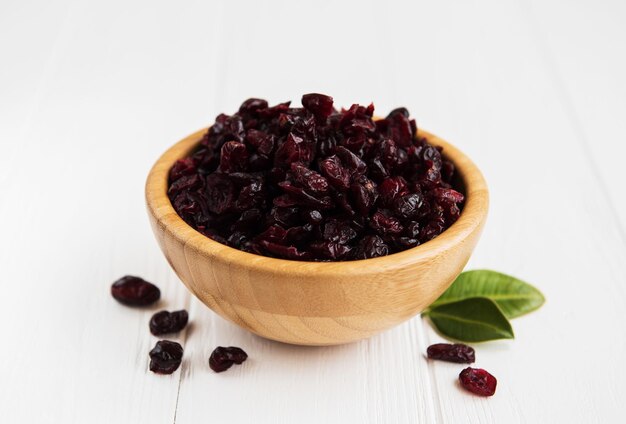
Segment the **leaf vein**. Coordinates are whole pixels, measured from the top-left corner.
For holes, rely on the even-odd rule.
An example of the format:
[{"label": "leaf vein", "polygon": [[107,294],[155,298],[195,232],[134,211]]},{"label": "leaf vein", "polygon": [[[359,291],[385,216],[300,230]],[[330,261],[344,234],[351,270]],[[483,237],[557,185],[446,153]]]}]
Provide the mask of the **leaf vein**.
[{"label": "leaf vein", "polygon": [[460,322],[465,323],[473,324],[491,328],[497,330],[497,332],[503,331],[498,327],[483,321],[479,321],[468,319],[462,318],[456,315],[452,315],[434,311],[430,313],[431,318],[433,315],[446,318]]}]

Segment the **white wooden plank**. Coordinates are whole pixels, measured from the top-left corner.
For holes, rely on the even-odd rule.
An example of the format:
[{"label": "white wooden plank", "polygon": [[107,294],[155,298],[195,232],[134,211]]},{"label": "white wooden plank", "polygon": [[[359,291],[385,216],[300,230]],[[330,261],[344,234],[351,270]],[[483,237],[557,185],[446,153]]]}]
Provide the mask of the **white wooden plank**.
[{"label": "white wooden plank", "polygon": [[623,140],[626,134],[626,84],[624,80],[626,73],[626,28],[623,24],[626,17],[626,3],[619,1],[594,2],[588,1],[573,2],[565,8],[555,1],[541,2],[530,0],[527,7],[527,13],[537,32],[537,43],[544,52],[545,60],[554,80],[559,82],[556,86],[562,101],[567,107],[568,117],[576,129],[576,137],[571,141],[580,143],[588,156],[599,182],[598,189],[610,199],[612,215],[622,224],[620,229],[622,240],[626,245],[626,201],[623,184],[626,179],[626,167],[622,164],[625,151]]},{"label": "white wooden plank", "polygon": [[[37,2],[27,7],[17,4],[4,17],[3,34],[25,50],[2,48],[3,58],[13,59],[2,81],[11,96],[2,100],[2,110],[11,111],[14,98],[25,103],[2,124],[3,134],[12,135],[13,157],[2,155],[2,260],[2,321],[18,324],[7,326],[0,358],[8,367],[0,385],[0,412],[6,422],[102,422],[165,423],[173,421],[180,374],[162,378],[148,371],[148,352],[157,340],[148,331],[147,322],[154,309],[137,311],[119,306],[108,294],[110,282],[126,273],[138,274],[159,284],[164,295],[159,307],[178,308],[188,303],[190,297],[173,275],[156,246],[147,222],[143,198],[143,182],[153,161],[171,142],[203,124],[212,114],[207,94],[213,90],[215,64],[209,55],[215,44],[214,33],[205,29],[215,21],[208,5],[193,10],[163,2],[87,4],[73,3],[57,10]],[[32,46],[18,42],[23,36]],[[187,49],[190,39],[195,48]]]},{"label": "white wooden plank", "polygon": [[[478,267],[497,267],[534,282],[547,294],[548,302],[543,310],[514,322],[518,338],[514,343],[496,343],[480,346],[478,365],[491,369],[500,379],[499,394],[487,402],[450,393],[441,394],[445,421],[544,422],[612,422],[619,407],[614,394],[625,371],[618,358],[624,353],[620,335],[617,347],[601,364],[584,361],[593,356],[594,340],[610,340],[623,333],[624,325],[619,318],[624,301],[624,251],[605,200],[597,190],[597,182],[580,145],[572,142],[576,134],[535,43],[532,26],[519,19],[525,13],[521,6],[501,3],[491,5],[468,20],[477,31],[457,29],[468,37],[474,53],[471,66],[466,67],[465,84],[472,89],[467,97],[458,99],[457,109],[467,111],[461,128],[441,122],[447,128],[458,131],[458,139],[450,138],[472,154],[486,173],[492,192],[492,210],[487,230],[471,263]],[[589,368],[589,379],[572,372],[578,365]],[[555,352],[576,352],[572,358],[563,358]],[[446,98],[446,87],[437,87],[439,97]],[[437,369],[448,367],[436,364]]]},{"label": "white wooden plank", "polygon": [[[471,153],[483,168],[492,189],[492,211],[487,229],[472,262],[477,267],[497,267],[533,281],[547,294],[548,302],[542,311],[514,322],[518,337],[514,343],[493,343],[480,347],[478,364],[494,371],[501,383],[498,395],[487,402],[450,393],[441,394],[445,422],[481,421],[506,422],[611,422],[619,408],[613,392],[625,371],[618,358],[624,353],[621,340],[602,364],[588,363],[583,359],[593,357],[594,340],[610,339],[623,333],[624,325],[618,316],[624,302],[624,251],[605,200],[597,190],[597,182],[580,145],[572,142],[576,134],[535,44],[531,26],[518,19],[524,12],[518,5],[498,3],[468,20],[478,31],[467,29],[475,55],[465,77],[466,84],[474,91],[456,107],[468,112],[463,127],[457,140],[450,138]],[[589,367],[589,378],[571,372],[579,365]],[[572,358],[563,358],[555,352],[576,352]],[[438,87],[438,95],[445,98],[445,87]],[[448,367],[437,364],[438,369]]]}]

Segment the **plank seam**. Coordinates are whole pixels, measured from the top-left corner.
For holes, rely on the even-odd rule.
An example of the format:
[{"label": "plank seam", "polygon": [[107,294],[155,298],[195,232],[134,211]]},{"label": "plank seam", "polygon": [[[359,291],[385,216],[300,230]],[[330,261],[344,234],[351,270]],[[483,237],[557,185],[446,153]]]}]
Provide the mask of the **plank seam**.
[{"label": "plank seam", "polygon": [[[176,424],[178,407],[184,371],[186,371],[185,363],[184,362],[180,369],[180,374],[178,382],[177,392],[173,420],[173,424]],[[191,293],[187,290],[185,290],[186,299],[184,303],[185,309],[189,311],[189,315],[191,316],[192,297]],[[188,336],[190,326],[188,325],[184,328],[184,332],[182,340],[183,344],[186,348],[186,343]],[[189,364],[188,360],[186,363]]]}]

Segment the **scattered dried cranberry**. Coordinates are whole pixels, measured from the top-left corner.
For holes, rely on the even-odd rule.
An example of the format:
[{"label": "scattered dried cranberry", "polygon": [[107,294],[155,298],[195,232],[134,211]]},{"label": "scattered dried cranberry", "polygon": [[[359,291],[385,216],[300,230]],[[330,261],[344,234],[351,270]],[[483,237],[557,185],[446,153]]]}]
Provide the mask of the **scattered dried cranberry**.
[{"label": "scattered dried cranberry", "polygon": [[495,377],[483,369],[480,369],[468,367],[461,372],[459,376],[460,384],[467,390],[475,394],[482,396],[493,396],[496,390],[497,382]]},{"label": "scattered dried cranberry", "polygon": [[339,111],[334,108],[332,97],[312,92],[302,97],[302,108],[293,108],[288,101],[271,107],[263,99],[248,99],[233,116],[220,114],[191,155],[176,162],[170,171],[168,195],[175,210],[188,224],[206,236],[240,250],[278,258],[309,261],[337,261],[373,258],[412,248],[433,239],[456,221],[460,215],[465,196],[453,188],[455,166],[441,155],[441,149],[433,146],[418,133],[416,124],[405,108],[396,108],[385,119],[373,120],[374,106],[355,105]]},{"label": "scattered dried cranberry", "polygon": [[458,363],[471,363],[475,362],[475,352],[473,348],[464,344],[453,344],[442,343],[438,344],[434,344],[428,347],[427,352],[428,358]]},{"label": "scattered dried cranberry", "polygon": [[130,306],[147,306],[159,300],[160,296],[160,290],[155,285],[135,276],[124,276],[112,284],[111,289],[111,293],[114,298],[121,303]]},{"label": "scattered dried cranberry", "polygon": [[222,372],[227,370],[234,364],[241,364],[246,360],[248,356],[241,348],[235,347],[217,347],[212,353],[209,360],[209,364],[212,370],[216,372]]},{"label": "scattered dried cranberry", "polygon": [[171,374],[180,366],[183,354],[183,349],[180,344],[172,341],[162,340],[157,342],[154,348],[150,351],[149,355],[151,359],[150,364],[150,370],[159,374]]},{"label": "scattered dried cranberry", "polygon": [[155,313],[152,317],[149,323],[149,327],[152,334],[156,336],[164,334],[177,332],[183,329],[188,324],[188,313],[184,310],[169,312],[165,310]]}]

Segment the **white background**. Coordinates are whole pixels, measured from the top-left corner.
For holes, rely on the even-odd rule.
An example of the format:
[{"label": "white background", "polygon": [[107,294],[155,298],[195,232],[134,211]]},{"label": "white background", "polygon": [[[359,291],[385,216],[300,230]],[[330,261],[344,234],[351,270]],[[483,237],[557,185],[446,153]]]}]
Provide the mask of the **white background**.
[{"label": "white background", "polygon": [[[441,2],[148,1],[0,0],[0,420],[7,423],[309,423],[518,422],[541,423],[623,423],[626,389],[626,165],[626,3],[619,1],[506,0]],[[428,362],[423,355],[428,344],[442,340],[419,316],[370,340],[339,347],[303,348],[262,340],[219,318],[190,295],[169,268],[150,231],[143,201],[143,182],[153,162],[171,143],[210,123],[219,112],[232,113],[246,97],[264,97],[273,103],[293,99],[313,90],[333,95],[338,105],[374,101],[380,115],[399,105],[408,107],[420,126],[458,145],[482,168],[490,186],[492,202],[487,226],[468,268],[492,268],[510,273],[537,285],[548,298],[542,310],[513,321],[517,339],[477,345],[477,366],[490,370],[500,381],[494,398],[481,399],[463,391],[455,381],[462,365]],[[182,368],[169,377],[149,373],[147,353],[157,340],[148,331],[149,316],[159,308],[188,308],[193,325],[177,338],[186,347]],[[109,295],[110,284],[124,274],[140,275],[162,287],[162,302],[151,310],[136,310],[118,305]],[[208,369],[208,355],[217,344],[242,346],[251,356],[245,364],[218,375]]]}]

